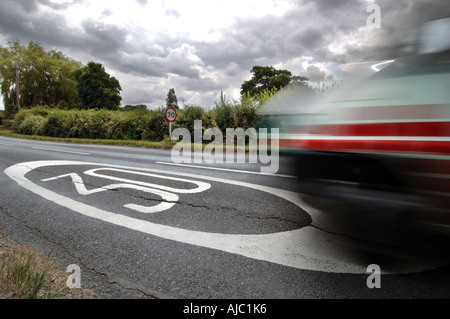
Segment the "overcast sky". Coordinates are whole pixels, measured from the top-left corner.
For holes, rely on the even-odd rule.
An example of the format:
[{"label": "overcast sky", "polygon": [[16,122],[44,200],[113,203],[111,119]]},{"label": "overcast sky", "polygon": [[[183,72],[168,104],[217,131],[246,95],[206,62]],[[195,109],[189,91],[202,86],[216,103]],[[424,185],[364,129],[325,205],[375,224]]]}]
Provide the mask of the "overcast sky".
[{"label": "overcast sky", "polygon": [[[222,90],[229,99],[238,98],[241,83],[251,77],[250,71],[253,65],[271,66],[289,70],[295,75],[307,76],[313,85],[320,81],[338,81],[348,75],[343,66],[350,63],[377,61],[394,58],[390,47],[403,40],[411,30],[426,21],[450,16],[450,0],[379,0],[375,1],[357,0],[131,0],[0,0],[0,45],[6,45],[8,41],[18,39],[25,46],[30,41],[38,41],[46,50],[55,49],[62,51],[65,55],[85,64],[90,61],[101,62],[108,72],[120,81],[122,88],[122,106],[129,104],[145,104],[149,107],[164,106],[168,90],[173,87],[180,103],[195,104],[206,108],[218,101]],[[381,11],[381,28],[367,26],[367,18],[373,13],[365,11],[370,3],[378,4]]]}]

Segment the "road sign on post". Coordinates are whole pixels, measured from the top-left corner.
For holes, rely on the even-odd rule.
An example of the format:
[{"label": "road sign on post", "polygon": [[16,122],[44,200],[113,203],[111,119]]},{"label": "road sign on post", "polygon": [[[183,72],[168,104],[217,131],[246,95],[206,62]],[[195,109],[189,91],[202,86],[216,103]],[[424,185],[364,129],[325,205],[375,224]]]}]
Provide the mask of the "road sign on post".
[{"label": "road sign on post", "polygon": [[172,137],[171,130],[172,132],[171,126],[172,122],[174,122],[175,121],[177,117],[177,113],[174,107],[168,107],[165,111],[165,117],[166,119],[169,123],[169,136],[170,138]]}]

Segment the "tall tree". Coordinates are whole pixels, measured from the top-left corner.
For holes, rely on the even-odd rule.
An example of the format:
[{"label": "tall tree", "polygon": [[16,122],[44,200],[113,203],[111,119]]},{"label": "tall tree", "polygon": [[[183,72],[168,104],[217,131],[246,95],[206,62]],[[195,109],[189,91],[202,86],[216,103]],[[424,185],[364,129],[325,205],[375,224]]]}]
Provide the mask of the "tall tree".
[{"label": "tall tree", "polygon": [[[82,64],[69,58],[59,51],[53,50],[46,52],[39,43],[31,41],[27,47],[21,45],[19,41],[9,42],[7,47],[0,47],[0,70],[1,92],[3,96],[6,112],[11,114],[17,109],[18,103],[22,106],[45,105],[51,106],[64,105],[68,107],[73,106],[80,101],[76,88],[76,81],[72,71],[81,68]],[[17,93],[20,93],[18,102],[16,98]],[[17,92],[18,84],[21,92]]]},{"label": "tall tree", "polygon": [[278,70],[271,66],[253,66],[252,70],[250,71],[253,75],[251,79],[242,83],[241,88],[241,95],[248,94],[252,96],[264,92],[265,90],[278,89],[285,87],[293,81],[299,82],[303,82],[307,80],[307,78],[297,76],[293,76],[291,72],[287,70]]},{"label": "tall tree", "polygon": [[175,92],[174,88],[171,88],[168,92],[166,100],[166,107],[172,107],[176,109],[179,109],[178,102]]},{"label": "tall tree", "polygon": [[74,74],[77,81],[77,86],[78,94],[81,99],[80,108],[91,109],[104,109],[115,110],[119,109],[120,103],[122,99],[120,95],[121,87],[119,82],[115,77],[111,77],[105,70],[102,64],[91,61],[83,68],[75,71]]}]

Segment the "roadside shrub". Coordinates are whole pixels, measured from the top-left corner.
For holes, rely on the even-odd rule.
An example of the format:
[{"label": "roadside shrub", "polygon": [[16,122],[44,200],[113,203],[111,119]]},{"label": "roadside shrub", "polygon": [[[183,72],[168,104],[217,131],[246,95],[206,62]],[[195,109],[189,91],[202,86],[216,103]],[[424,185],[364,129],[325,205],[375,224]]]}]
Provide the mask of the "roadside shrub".
[{"label": "roadside shrub", "polygon": [[227,102],[220,105],[216,105],[216,107],[212,110],[213,118],[216,127],[220,129],[222,132],[222,134],[225,134],[226,128],[234,128],[235,126],[234,113],[234,109],[233,105],[229,102]]},{"label": "roadside shrub", "polygon": [[179,113],[176,122],[175,122],[177,127],[180,127],[188,129],[191,133],[191,135],[193,135],[194,129],[194,121],[197,120],[202,120],[202,123],[204,126],[208,124],[206,123],[205,122],[206,118],[204,117],[205,113],[204,109],[199,106],[191,105],[185,105],[183,109],[177,112]]},{"label": "roadside shrub", "polygon": [[234,127],[239,127],[245,130],[250,127],[254,127],[255,120],[257,116],[258,105],[252,101],[246,101],[242,103],[235,105],[233,112],[234,123]]},{"label": "roadside shrub", "polygon": [[140,116],[135,112],[129,111],[131,112],[126,112],[121,115],[115,122],[110,125],[110,130],[108,134],[112,139],[123,139],[136,140],[140,139],[139,135],[137,131],[137,124],[140,118]]},{"label": "roadside shrub", "polygon": [[18,132],[19,127],[26,117],[30,115],[30,114],[29,110],[20,110],[14,117],[12,124],[12,129],[16,132]]},{"label": "roadside shrub", "polygon": [[105,123],[105,138],[108,139],[124,139],[126,135],[126,130],[127,132],[126,125],[123,124],[126,123],[126,114],[123,113],[125,112],[111,112],[111,116],[109,120]]},{"label": "roadside shrub", "polygon": [[11,129],[13,127],[14,121],[15,120],[7,119],[3,119],[2,124],[5,127],[3,128]]},{"label": "roadside shrub", "polygon": [[47,120],[43,128],[43,135],[53,137],[61,137],[65,138],[74,137],[71,130],[74,125],[75,121],[75,117],[73,113],[56,109],[49,112],[47,116]]},{"label": "roadside shrub", "polygon": [[52,108],[50,108],[46,106],[38,106],[30,108],[27,111],[32,114],[35,115],[39,115],[45,117],[51,112],[52,112]]},{"label": "roadside shrub", "polygon": [[157,141],[162,141],[169,131],[169,127],[168,123],[165,118],[164,113],[164,108],[157,109],[159,110],[154,110],[146,111],[146,115],[142,117],[136,130],[140,133],[140,139],[144,140]]},{"label": "roadside shrub", "polygon": [[19,126],[17,132],[21,134],[30,135],[42,135],[43,131],[43,129],[47,121],[46,120],[43,116],[30,114],[31,115],[26,116]]},{"label": "roadside shrub", "polygon": [[111,111],[102,109],[100,110],[90,110],[86,111],[88,116],[87,119],[86,126],[88,134],[87,138],[98,139],[102,139],[106,138],[107,132],[107,124],[111,119]]}]

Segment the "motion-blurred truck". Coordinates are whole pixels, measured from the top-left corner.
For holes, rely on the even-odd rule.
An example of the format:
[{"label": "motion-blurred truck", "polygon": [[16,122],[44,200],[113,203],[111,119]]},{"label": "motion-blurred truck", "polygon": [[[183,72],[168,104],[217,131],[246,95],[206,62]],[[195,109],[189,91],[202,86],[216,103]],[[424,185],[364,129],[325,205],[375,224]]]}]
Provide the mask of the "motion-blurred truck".
[{"label": "motion-blurred truck", "polygon": [[307,192],[313,195],[342,200],[353,204],[372,208],[385,212],[394,211],[401,212],[405,219],[432,231],[450,234],[450,19],[442,19],[425,24],[416,43],[415,54],[411,54],[387,63],[385,67],[372,75],[358,82],[328,94],[323,100],[311,104],[307,112],[293,112],[287,117],[280,135],[280,148],[294,155],[299,177],[304,185],[308,185]]}]

